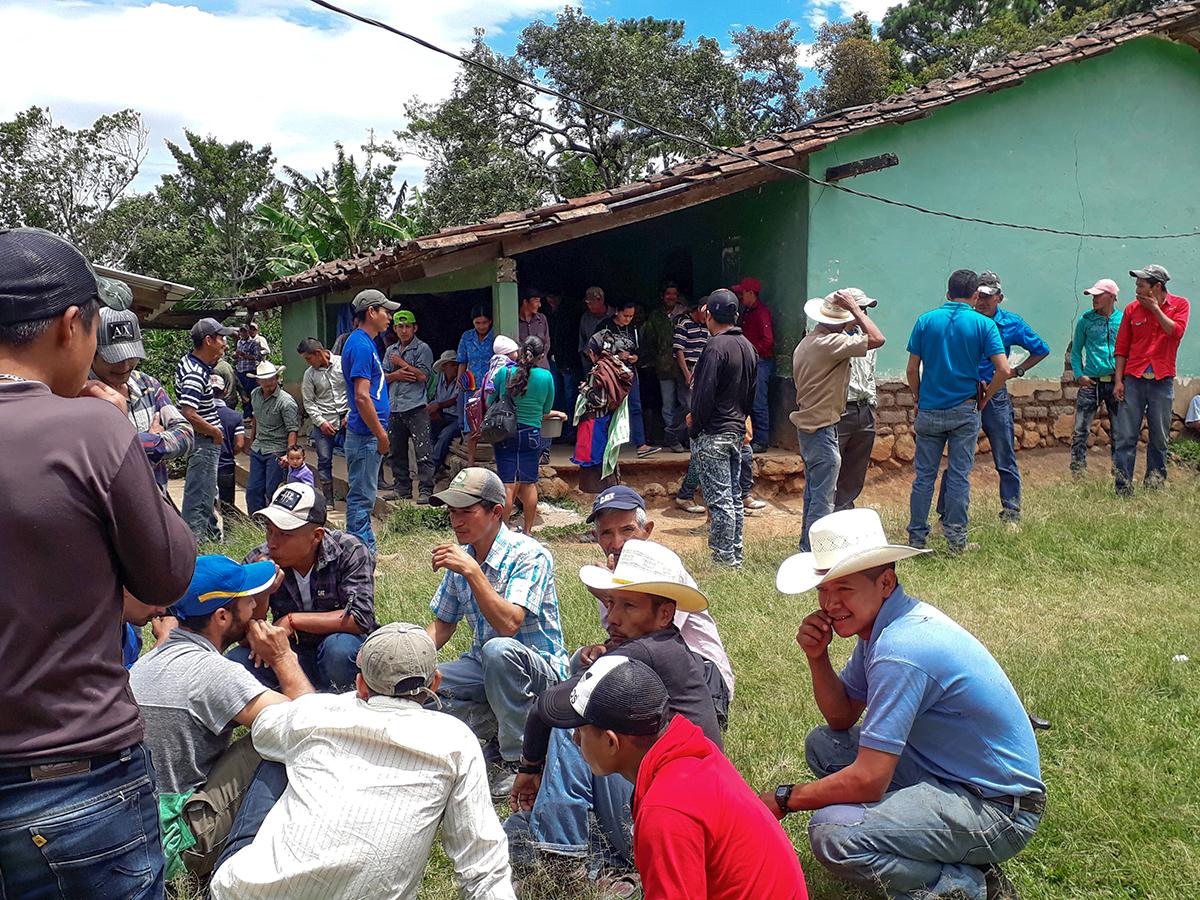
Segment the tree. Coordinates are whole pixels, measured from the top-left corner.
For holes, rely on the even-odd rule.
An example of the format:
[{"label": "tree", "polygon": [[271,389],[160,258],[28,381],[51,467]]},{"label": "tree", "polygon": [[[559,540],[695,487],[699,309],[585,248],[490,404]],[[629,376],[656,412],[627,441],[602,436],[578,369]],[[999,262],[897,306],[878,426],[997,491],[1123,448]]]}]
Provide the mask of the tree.
[{"label": "tree", "polygon": [[869,18],[862,12],[853,15],[849,21],[840,23],[824,23],[819,29],[813,53],[814,67],[822,78],[822,85],[805,93],[807,101],[815,113],[821,116],[840,109],[876,102],[907,87],[908,80],[901,65],[898,50],[891,41],[876,41]]},{"label": "tree", "polygon": [[322,170],[315,178],[310,178],[290,167],[282,167],[290,183],[284,187],[285,206],[260,203],[256,210],[276,236],[273,255],[267,262],[267,269],[277,278],[303,271],[321,262],[363,255],[384,245],[413,237],[412,223],[403,214],[407,184],[397,193],[393,187],[394,165],[376,166],[370,150],[361,171],[353,155],[347,156],[342,145],[335,143],[336,158],[331,168]]},{"label": "tree", "polygon": [[754,119],[756,133],[783,132],[798,129],[808,115],[807,103],[801,91],[803,77],[798,50],[797,26],[785,19],[769,31],[750,26],[731,35],[736,51],[734,62],[744,77],[743,87],[750,116]]},{"label": "tree", "polygon": [[104,263],[120,258],[126,247],[113,241],[120,233],[108,230],[100,240],[98,225],[123,196],[137,176],[147,152],[148,133],[138,113],[129,109],[101,116],[88,129],[72,130],[55,122],[49,109],[35,106],[17,115],[12,121],[0,123],[0,223],[11,227],[22,225],[49,229],[75,243],[85,255]]}]

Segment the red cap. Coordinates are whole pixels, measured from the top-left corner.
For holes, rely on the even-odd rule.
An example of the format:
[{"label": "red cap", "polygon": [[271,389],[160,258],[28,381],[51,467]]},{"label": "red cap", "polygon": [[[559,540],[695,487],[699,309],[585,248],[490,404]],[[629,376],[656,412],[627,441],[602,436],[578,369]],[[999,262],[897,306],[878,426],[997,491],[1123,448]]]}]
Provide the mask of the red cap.
[{"label": "red cap", "polygon": [[734,293],[739,295],[745,291],[749,291],[757,294],[761,293],[761,282],[757,278],[749,277],[743,277],[739,283],[730,288]]}]

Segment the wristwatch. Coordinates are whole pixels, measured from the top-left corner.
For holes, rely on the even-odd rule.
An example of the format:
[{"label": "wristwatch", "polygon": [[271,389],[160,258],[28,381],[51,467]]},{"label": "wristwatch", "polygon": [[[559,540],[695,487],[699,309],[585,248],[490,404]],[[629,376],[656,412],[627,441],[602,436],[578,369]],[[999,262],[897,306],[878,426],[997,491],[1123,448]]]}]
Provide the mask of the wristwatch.
[{"label": "wristwatch", "polygon": [[1017,377],[1025,377],[1025,370],[1023,366],[1017,366],[1014,371]]},{"label": "wristwatch", "polygon": [[782,784],[777,786],[775,793],[775,801],[781,813],[785,816],[791,812],[789,806],[790,798],[795,784]]}]

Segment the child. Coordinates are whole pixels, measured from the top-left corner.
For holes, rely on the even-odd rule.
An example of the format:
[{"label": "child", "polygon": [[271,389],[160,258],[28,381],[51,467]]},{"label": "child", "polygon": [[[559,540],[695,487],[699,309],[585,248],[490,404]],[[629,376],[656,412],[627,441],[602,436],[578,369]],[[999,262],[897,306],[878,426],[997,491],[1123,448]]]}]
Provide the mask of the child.
[{"label": "child", "polygon": [[298,446],[291,446],[286,453],[286,459],[288,470],[286,483],[301,482],[315,488],[313,472],[307,464],[303,449]]}]

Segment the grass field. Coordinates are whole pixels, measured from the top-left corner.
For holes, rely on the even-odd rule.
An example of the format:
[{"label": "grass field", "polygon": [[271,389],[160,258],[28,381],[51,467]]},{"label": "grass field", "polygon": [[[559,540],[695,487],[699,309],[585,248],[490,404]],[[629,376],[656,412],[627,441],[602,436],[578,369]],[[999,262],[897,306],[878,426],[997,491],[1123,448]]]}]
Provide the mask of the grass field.
[{"label": "grass field", "polygon": [[[1024,898],[1143,898],[1193,900],[1200,896],[1200,606],[1188,567],[1200,558],[1200,479],[1176,469],[1167,489],[1118,502],[1107,479],[1026,488],[1023,523],[1017,531],[998,524],[995,495],[976,497],[972,512],[979,549],[954,560],[940,553],[900,564],[900,578],[908,592],[945,610],[980,638],[1002,664],[1030,711],[1052,721],[1053,729],[1038,734],[1050,805],[1031,846],[1006,867]],[[803,737],[819,720],[802,654],[793,638],[799,622],[815,605],[815,594],[783,597],[773,588],[776,567],[794,549],[795,537],[750,541],[746,564],[740,574],[717,570],[698,552],[684,555],[699,584],[707,593],[739,681],[725,750],[755,789],[810,778],[803,759]],[[440,578],[429,568],[429,548],[447,532],[418,531],[384,536],[381,551],[400,553],[400,560],[386,564],[378,582],[379,620],[428,621],[428,600]],[[595,545],[552,541],[566,637],[572,648],[601,638],[593,600],[577,581],[578,566],[597,560]],[[866,896],[829,878],[810,855],[803,813],[785,820],[815,898],[855,898]],[[457,897],[450,864],[438,850],[426,874],[420,897],[430,900]],[[899,510],[882,511],[890,537],[901,539],[904,523]],[[449,660],[468,644],[465,626],[442,655]],[[244,531],[225,552],[247,549],[256,538]],[[853,641],[835,642],[836,664],[849,655]],[[1189,662],[1172,662],[1177,653],[1191,657]]]}]

